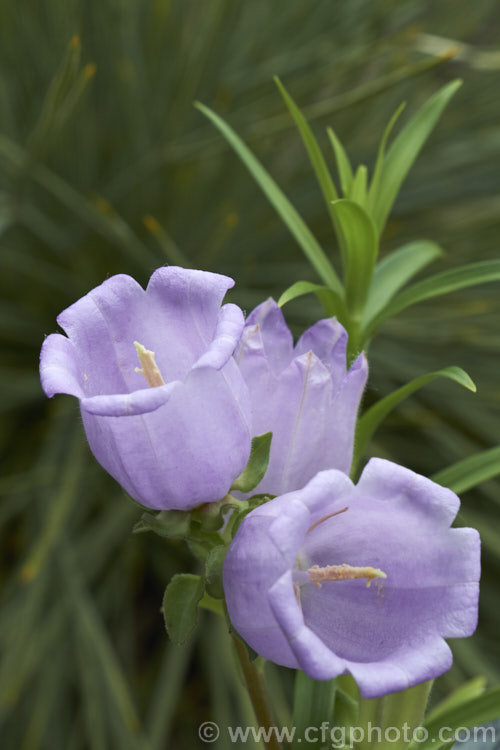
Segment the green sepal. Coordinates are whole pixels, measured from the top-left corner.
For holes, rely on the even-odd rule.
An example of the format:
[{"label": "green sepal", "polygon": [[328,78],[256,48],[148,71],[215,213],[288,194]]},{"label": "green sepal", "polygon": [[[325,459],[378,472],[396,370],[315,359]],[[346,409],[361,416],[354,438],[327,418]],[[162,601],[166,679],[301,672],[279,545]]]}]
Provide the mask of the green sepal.
[{"label": "green sepal", "polygon": [[224,524],[225,516],[229,509],[234,509],[239,510],[246,507],[246,502],[233,497],[228,494],[221,501],[214,503],[207,503],[198,507],[193,510],[192,514],[194,521],[200,525],[205,532],[212,532],[220,530]]},{"label": "green sepal", "polygon": [[205,562],[205,575],[206,589],[210,596],[216,599],[224,599],[224,592],[222,582],[222,570],[224,561],[228,548],[224,545],[219,545],[212,548]]},{"label": "green sepal", "polygon": [[200,562],[204,565],[210,552],[213,547],[210,543],[191,539],[187,539],[186,542],[189,550],[193,556]]},{"label": "green sepal", "polygon": [[202,578],[196,575],[184,573],[173,576],[167,587],[163,598],[162,609],[166,627],[170,639],[179,646],[185,643],[193,631],[197,623],[198,615],[198,605],[205,591],[205,584]]},{"label": "green sepal", "polygon": [[133,533],[142,533],[152,531],[162,537],[167,538],[180,538],[185,539],[189,537],[191,519],[190,512],[174,510],[167,510],[158,512],[156,515],[150,512],[145,512],[133,528]]},{"label": "green sepal", "polygon": [[252,438],[250,457],[247,465],[241,474],[233,483],[231,489],[245,493],[252,491],[261,481],[266,473],[269,462],[269,458],[272,438],[272,431]]}]

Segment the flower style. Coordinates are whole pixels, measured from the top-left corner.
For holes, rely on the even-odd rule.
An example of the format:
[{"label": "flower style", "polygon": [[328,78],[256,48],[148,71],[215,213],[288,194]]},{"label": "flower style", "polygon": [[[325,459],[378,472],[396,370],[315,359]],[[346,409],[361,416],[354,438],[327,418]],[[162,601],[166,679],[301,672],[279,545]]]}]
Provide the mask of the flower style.
[{"label": "flower style", "polygon": [[302,488],[319,470],[338,469],[349,474],[352,459],[355,423],[360,400],[367,378],[367,361],[362,353],[347,372],[346,365],[347,332],[335,318],[320,320],[303,334],[294,348],[292,335],[276,302],[269,298],[249,315],[235,358],[250,390],[253,413],[253,434],[273,432],[269,466],[265,476],[254,492],[278,495]]},{"label": "flower style", "polygon": [[68,335],[50,334],[42,346],[40,369],[42,385],[46,394],[67,393],[79,398],[84,426],[92,452],[104,468],[141,504],[156,509],[184,509],[222,498],[246,464],[250,453],[250,406],[247,388],[232,356],[244,326],[243,312],[233,304],[220,305],[225,294],[234,283],[232,279],[218,274],[166,266],[153,273],[146,290],[128,275],[117,275],[107,280],[60,314],[57,321]]},{"label": "flower style", "polygon": [[476,627],[480,568],[480,545],[478,532],[468,528],[449,528],[461,504],[454,493],[425,478],[386,460],[371,459],[356,487],[344,473],[334,470],[321,472],[302,489],[270,501],[246,515],[229,549],[222,572],[229,615],[236,630],[260,655],[281,665],[301,669],[314,679],[325,680],[347,672],[353,675],[364,697],[371,698],[399,691],[442,674],[452,665],[452,654],[443,638],[470,636]]}]

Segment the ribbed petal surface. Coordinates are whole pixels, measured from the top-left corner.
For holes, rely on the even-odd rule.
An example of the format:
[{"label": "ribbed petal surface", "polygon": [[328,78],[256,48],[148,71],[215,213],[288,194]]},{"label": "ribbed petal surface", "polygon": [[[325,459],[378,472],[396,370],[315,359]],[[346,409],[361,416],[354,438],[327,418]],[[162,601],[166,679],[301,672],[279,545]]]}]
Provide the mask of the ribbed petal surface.
[{"label": "ribbed petal surface", "polygon": [[281,311],[274,300],[269,299],[253,311],[248,317],[239,348],[235,356],[251,394],[254,435],[272,431],[273,435],[269,465],[266,475],[255,492],[279,495],[302,487],[319,471],[332,468],[349,473],[352,458],[355,422],[368,371],[366,359],[362,354],[347,372],[346,365],[347,333],[335,319],[321,320],[303,334],[294,348],[292,337]]}]

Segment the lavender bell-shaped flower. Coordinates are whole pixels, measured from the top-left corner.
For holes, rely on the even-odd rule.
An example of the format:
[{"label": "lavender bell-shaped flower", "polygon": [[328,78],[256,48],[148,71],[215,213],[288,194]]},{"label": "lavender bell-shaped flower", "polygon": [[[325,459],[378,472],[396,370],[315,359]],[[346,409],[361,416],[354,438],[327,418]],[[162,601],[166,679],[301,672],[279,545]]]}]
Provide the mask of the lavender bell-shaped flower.
[{"label": "lavender bell-shaped flower", "polygon": [[269,299],[249,314],[235,358],[250,390],[253,419],[253,434],[273,433],[269,466],[264,479],[253,492],[277,495],[301,488],[320,470],[338,469],[348,474],[351,466],[356,418],[368,371],[366,358],[362,353],[347,372],[346,363],[347,332],[335,318],[320,320],[304,333],[294,347],[293,338],[280,309],[274,299]]},{"label": "lavender bell-shaped flower", "polygon": [[57,321],[68,335],[50,334],[42,346],[40,369],[42,385],[46,394],[67,393],[79,398],[84,426],[91,449],[102,466],[141,504],[156,509],[183,509],[222,498],[246,464],[250,453],[250,406],[247,388],[232,356],[244,325],[243,312],[233,304],[221,305],[225,292],[234,284],[233,280],[222,275],[173,267],[159,268],[152,276],[146,290],[128,275],[117,275],[107,280],[60,314]]},{"label": "lavender bell-shaped flower", "polygon": [[452,654],[444,639],[470,636],[476,627],[480,570],[480,544],[478,532],[469,528],[449,528],[459,508],[458,496],[434,482],[386,460],[371,459],[356,487],[344,473],[333,470],[321,472],[303,489],[269,501],[245,517],[229,549],[223,569],[224,588],[230,618],[238,633],[262,656],[281,665],[304,670],[312,679],[325,680],[347,672],[353,675],[364,697],[371,698],[399,691],[442,674],[452,665]]}]

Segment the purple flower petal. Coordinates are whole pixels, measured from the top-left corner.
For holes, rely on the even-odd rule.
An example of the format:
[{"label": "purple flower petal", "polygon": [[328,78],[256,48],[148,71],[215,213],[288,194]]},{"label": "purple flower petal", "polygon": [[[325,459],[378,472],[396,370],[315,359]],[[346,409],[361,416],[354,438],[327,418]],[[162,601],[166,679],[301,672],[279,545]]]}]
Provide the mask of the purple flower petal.
[{"label": "purple flower petal", "polygon": [[[460,502],[452,492],[408,470],[381,459],[371,459],[356,487],[343,473],[333,470],[321,472],[301,490],[279,497],[250,513],[243,521],[228,552],[224,566],[224,586],[229,613],[234,626],[259,654],[282,665],[303,669],[313,679],[329,679],[344,673],[352,673],[365,697],[374,697],[403,689],[438,676],[451,665],[451,653],[443,638],[468,636],[476,629],[480,567],[480,542],[476,530],[449,528]],[[311,578],[311,570],[339,570],[346,565],[352,569],[381,569],[387,578],[375,578],[368,588],[366,576],[343,580],[324,579],[318,587]],[[251,605],[247,604],[247,581],[251,587]]]},{"label": "purple flower petal", "polygon": [[355,423],[360,400],[366,382],[368,369],[365,356],[361,354],[348,371],[346,365],[347,334],[341,325],[334,319],[320,321],[303,334],[293,350],[292,338],[281,311],[274,300],[270,299],[258,307],[248,317],[239,347],[235,356],[250,391],[253,411],[253,434],[273,431],[269,466],[265,477],[254,492],[277,495],[301,488],[319,471],[334,468],[349,473],[352,457]]},{"label": "purple flower petal", "polygon": [[[234,283],[231,279],[215,274],[170,267],[155,271],[146,291],[131,278],[124,275],[112,277],[63,312],[57,319],[70,338],[55,334],[48,337],[42,348],[40,369],[44,391],[50,396],[59,391],[78,396],[89,444],[98,461],[139,502],[151,508],[187,508],[222,498],[246,465],[250,450],[250,407],[248,390],[232,356],[244,325],[243,313],[234,305],[220,306],[225,293]],[[152,351],[164,384],[150,388],[140,370],[135,341]]]}]

